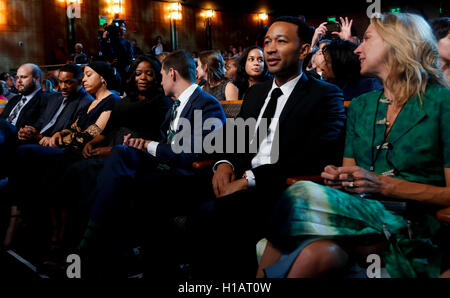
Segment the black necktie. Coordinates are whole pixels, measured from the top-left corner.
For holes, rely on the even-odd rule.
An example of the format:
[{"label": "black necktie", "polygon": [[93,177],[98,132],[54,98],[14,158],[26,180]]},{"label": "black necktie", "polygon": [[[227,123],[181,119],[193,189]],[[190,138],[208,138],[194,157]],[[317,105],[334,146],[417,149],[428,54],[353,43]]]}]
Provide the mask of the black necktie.
[{"label": "black necktie", "polygon": [[280,88],[277,88],[272,91],[269,101],[263,114],[262,119],[267,119],[267,130],[269,130],[269,127],[276,110],[278,99],[283,94]]}]

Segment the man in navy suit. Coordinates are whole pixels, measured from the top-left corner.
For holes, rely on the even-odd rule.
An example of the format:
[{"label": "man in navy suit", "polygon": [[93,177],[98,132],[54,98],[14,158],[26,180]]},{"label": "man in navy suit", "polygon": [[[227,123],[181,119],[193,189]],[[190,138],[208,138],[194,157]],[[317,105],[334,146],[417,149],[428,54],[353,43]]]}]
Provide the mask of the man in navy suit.
[{"label": "man in navy suit", "polygon": [[[222,127],[226,120],[223,109],[217,99],[205,92],[195,83],[196,75],[196,67],[193,58],[185,51],[174,51],[166,58],[162,66],[162,83],[166,96],[175,98],[174,105],[167,115],[161,127],[161,141],[128,138],[128,134],[124,139],[124,145],[113,147],[97,180],[97,184],[90,198],[92,205],[88,227],[81,245],[82,250],[93,252],[89,248],[99,244],[100,235],[111,229],[112,225],[117,222],[117,218],[123,218],[123,211],[119,206],[123,205],[123,201],[138,198],[138,203],[144,205],[145,227],[149,226],[152,244],[147,247],[149,265],[162,271],[160,275],[169,274],[176,264],[170,252],[174,247],[171,243],[170,227],[173,216],[182,215],[197,204],[196,200],[184,196],[184,191],[199,184],[192,169],[192,162],[205,158],[203,147],[199,150],[194,145],[199,142],[203,143],[205,136]],[[186,126],[196,127],[188,138],[178,138]],[[215,119],[217,124],[208,129],[204,127],[206,119]],[[154,260],[149,257],[153,255],[158,257]],[[201,119],[197,117],[201,112]]]},{"label": "man in navy suit", "polygon": [[81,68],[74,64],[66,64],[60,68],[58,77],[59,81],[59,89],[61,93],[54,93],[49,100],[46,108],[35,123],[24,127],[19,130],[18,135],[19,140],[27,142],[39,142],[40,145],[47,146],[54,133],[58,132],[70,127],[71,124],[75,122],[79,113],[90,104],[94,100],[92,96],[85,91],[82,85],[83,72]]}]

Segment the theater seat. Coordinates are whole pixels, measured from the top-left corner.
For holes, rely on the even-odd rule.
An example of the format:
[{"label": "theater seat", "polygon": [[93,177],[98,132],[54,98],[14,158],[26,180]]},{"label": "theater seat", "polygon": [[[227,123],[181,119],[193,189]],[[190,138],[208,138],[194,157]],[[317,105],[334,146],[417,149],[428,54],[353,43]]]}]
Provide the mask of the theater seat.
[{"label": "theater seat", "polygon": [[228,118],[236,118],[240,111],[243,101],[244,100],[232,100],[230,101],[219,101],[223,108],[226,116]]}]

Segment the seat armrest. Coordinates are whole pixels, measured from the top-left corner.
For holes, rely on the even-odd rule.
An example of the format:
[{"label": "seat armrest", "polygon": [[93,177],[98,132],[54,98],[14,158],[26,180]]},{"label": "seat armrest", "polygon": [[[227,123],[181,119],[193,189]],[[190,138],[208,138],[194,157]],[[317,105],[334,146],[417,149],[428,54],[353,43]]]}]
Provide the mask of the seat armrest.
[{"label": "seat armrest", "polygon": [[450,223],[450,207],[443,209],[437,211],[436,216],[437,219],[442,222],[446,222]]},{"label": "seat armrest", "polygon": [[212,166],[214,162],[213,160],[205,160],[203,161],[197,161],[192,163],[192,167],[196,169],[200,169],[205,168],[209,166]]},{"label": "seat armrest", "polygon": [[319,175],[313,175],[309,176],[303,176],[291,177],[287,178],[286,183],[287,185],[291,185],[299,181],[310,181],[321,184],[323,183],[323,180],[321,176]]}]

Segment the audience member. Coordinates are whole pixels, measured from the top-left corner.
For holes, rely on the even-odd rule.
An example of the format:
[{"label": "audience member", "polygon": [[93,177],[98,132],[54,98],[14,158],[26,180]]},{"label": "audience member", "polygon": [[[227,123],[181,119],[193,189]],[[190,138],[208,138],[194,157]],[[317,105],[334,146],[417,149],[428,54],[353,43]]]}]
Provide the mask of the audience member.
[{"label": "audience member", "polygon": [[298,182],[287,190],[277,205],[271,225],[272,229],[271,242],[265,250],[258,275],[263,276],[263,268],[267,277],[317,277],[332,274],[345,274],[345,268],[353,259],[365,264],[368,253],[382,256],[390,277],[438,277],[441,270],[441,252],[435,240],[440,226],[434,216],[437,206],[449,206],[449,168],[450,149],[448,123],[450,115],[450,99],[449,82],[438,65],[437,46],[430,27],[421,16],[405,13],[391,13],[372,18],[361,45],[355,51],[361,61],[361,74],[379,77],[383,82],[384,90],[367,93],[353,100],[348,110],[346,145],[342,167],[328,165],[323,169],[324,186],[309,182]]},{"label": "audience member", "polygon": [[197,65],[197,80],[205,80],[205,83],[202,87],[205,91],[212,95],[219,100],[238,100],[238,89],[230,80],[225,77],[225,64],[222,55],[215,51],[204,51],[199,53],[199,57]]},{"label": "audience member", "polygon": [[225,74],[227,78],[233,81],[237,80],[236,79],[236,73],[238,68],[239,62],[239,58],[241,57],[235,56],[237,57],[226,58],[225,61]]},{"label": "audience member", "polygon": [[164,52],[164,48],[162,38],[161,36],[157,36],[155,41],[155,45],[152,46],[151,51],[151,52],[156,56]]},{"label": "audience member", "polygon": [[87,55],[83,52],[83,45],[80,43],[76,43],[74,47],[75,51],[74,62],[76,64],[86,64],[89,62],[88,59]]},{"label": "audience member", "polygon": [[[57,186],[63,191],[68,188],[72,190],[61,204],[65,211],[67,222],[73,225],[72,232],[79,226],[85,227],[86,222],[80,222],[84,217],[86,206],[82,199],[87,197],[94,187],[97,176],[114,145],[123,145],[124,136],[130,134],[133,138],[156,139],[160,138],[160,127],[173,103],[172,99],[165,97],[161,85],[161,63],[153,56],[144,55],[137,58],[133,63],[130,69],[131,74],[126,85],[127,96],[122,100],[116,103],[111,113],[110,119],[104,130],[85,145],[83,151],[84,159],[76,162],[69,166],[61,176],[61,183]],[[81,238],[77,238],[73,235],[61,235],[67,247],[78,245]],[[67,231],[63,222],[58,230]],[[70,241],[79,241],[76,244]]]},{"label": "audience member", "polygon": [[83,72],[81,68],[74,64],[67,64],[60,68],[58,74],[59,78],[59,88],[61,92],[55,94],[49,99],[45,110],[40,116],[38,120],[32,125],[27,125],[19,130],[18,135],[19,140],[29,142],[39,143],[41,145],[48,146],[51,138],[57,132],[69,128],[72,123],[74,123],[80,112],[92,103],[93,97],[85,91],[82,85]]},{"label": "audience member", "polygon": [[137,41],[134,37],[132,40],[131,38],[131,44],[133,48],[134,56],[137,57],[138,57],[144,54],[144,53],[140,47],[138,46]]},{"label": "audience member", "polygon": [[239,98],[241,99],[245,98],[246,91],[255,84],[263,82],[272,78],[269,73],[267,65],[264,61],[264,54],[262,49],[258,46],[251,46],[244,51],[243,54],[239,60],[238,68],[236,74],[235,84],[238,88],[239,92]]},{"label": "audience member", "polygon": [[331,43],[331,40],[326,39],[324,39],[320,41],[319,40],[319,44],[315,53],[313,57],[312,55],[311,61],[312,60],[314,64],[312,65],[313,67],[309,70],[316,72],[321,78],[322,76],[322,71],[324,71],[320,68],[320,64],[321,65],[324,63],[323,48],[330,43]]},{"label": "audience member", "polygon": [[4,73],[0,74],[0,80],[1,80],[5,81],[7,86],[7,91],[10,93],[6,96],[8,99],[8,100],[12,98],[13,96],[17,95],[18,91],[15,86],[15,80],[14,76],[6,72],[2,72]]},{"label": "audience member", "polygon": [[162,63],[163,63],[165,59],[170,53],[168,52],[162,52],[157,55],[156,56],[158,60]]},{"label": "audience member", "polygon": [[[197,178],[192,171],[192,162],[203,159],[206,151],[194,149],[194,144],[199,141],[203,142],[205,136],[222,127],[225,122],[225,116],[222,108],[216,99],[199,88],[195,83],[195,64],[193,58],[185,51],[175,51],[168,56],[162,65],[162,84],[166,96],[176,98],[173,105],[161,127],[161,140],[157,141],[140,138],[131,138],[131,135],[126,135],[123,142],[124,146],[116,146],[112,149],[98,178],[96,186],[91,196],[92,208],[90,214],[90,220],[81,247],[87,254],[95,253],[106,230],[111,229],[111,224],[118,221],[117,212],[124,214],[120,207],[132,197],[124,194],[151,190],[150,197],[136,200],[145,207],[145,214],[151,213],[143,224],[151,230],[147,232],[151,237],[151,242],[146,248],[151,256],[159,256],[148,260],[148,276],[154,276],[156,271],[159,277],[168,277],[176,268],[175,246],[172,242],[170,230],[171,225],[169,220],[180,212],[187,212],[202,199],[202,191]],[[184,139],[179,139],[180,124],[184,130],[188,120],[192,127],[200,125],[203,129],[195,130]],[[193,187],[198,190],[200,195],[196,198],[186,198],[185,190]],[[217,119],[213,127],[207,128],[202,123],[213,118]],[[200,124],[194,122],[194,113],[202,111]],[[183,146],[184,143],[188,148],[177,153],[177,146]],[[175,180],[178,187],[172,187]]]},{"label": "audience member", "polygon": [[53,63],[58,64],[66,64],[70,59],[70,52],[69,52],[64,44],[64,43],[63,39],[59,38],[58,38],[56,42],[56,45],[53,51],[53,55],[54,55],[53,59]]},{"label": "audience member", "polygon": [[43,92],[52,93],[56,93],[56,91],[53,86],[53,81],[49,79],[44,79],[41,84],[41,87]]},{"label": "audience member", "polygon": [[44,110],[47,104],[47,94],[42,92],[41,87],[42,72],[38,66],[34,64],[28,63],[20,66],[17,72],[17,81],[16,83],[19,94],[8,101],[3,112],[0,117],[6,120],[18,128],[35,123]]},{"label": "audience member", "polygon": [[120,19],[114,19],[104,32],[100,43],[101,51],[106,60],[116,69],[121,79],[119,88],[116,81],[115,90],[118,90],[120,94],[122,94],[124,81],[127,76],[127,73],[130,65],[134,59],[134,55],[133,48],[129,40],[125,39],[124,36],[126,32],[126,25],[124,20]]},{"label": "audience member", "polygon": [[[192,266],[194,272],[202,277],[240,278],[256,276],[256,261],[255,244],[266,232],[266,223],[275,203],[285,188],[286,178],[290,176],[319,173],[324,165],[342,157],[339,146],[345,118],[342,93],[336,86],[312,78],[302,71],[302,62],[309,52],[311,39],[313,33],[311,27],[294,17],[282,17],[275,20],[269,29],[265,38],[264,55],[270,73],[274,75],[274,79],[254,86],[248,90],[238,117],[244,120],[257,119],[257,127],[235,142],[246,146],[246,154],[228,153],[214,165],[213,190],[217,198],[204,205],[205,210],[192,219],[194,250],[197,254]],[[259,144],[257,153],[251,153],[248,148],[251,140]]]},{"label": "audience member", "polygon": [[0,81],[0,114],[2,113],[5,107],[8,100],[4,95],[5,94],[5,90],[7,90],[6,86],[6,82],[2,81]]},{"label": "audience member", "polygon": [[[111,79],[113,75],[111,67],[106,62],[93,62],[84,68],[83,85],[86,91],[95,96],[94,100],[81,111],[73,124],[67,129],[56,132],[45,146],[33,144],[20,145],[16,150],[15,167],[11,169],[9,180],[11,192],[16,197],[15,208],[17,213],[10,216],[17,216],[24,207],[30,210],[40,207],[51,206],[57,204],[56,200],[60,193],[55,194],[54,182],[59,181],[61,172],[71,163],[82,158],[82,152],[84,145],[98,135],[105,128],[114,105],[121,98],[113,94],[107,89],[107,85],[111,85]],[[57,246],[59,231],[54,231],[52,238],[53,243]],[[22,181],[29,181],[27,188],[22,187]],[[32,192],[37,189],[43,191],[38,194]],[[37,195],[39,200],[35,201],[31,200]],[[11,234],[6,237],[12,239]]]},{"label": "audience member", "polygon": [[357,45],[350,41],[337,39],[322,48],[323,64],[318,66],[322,71],[322,78],[326,81],[334,84],[343,90],[344,98],[346,100],[352,100],[352,99],[370,91],[382,89],[382,85],[378,78],[368,78],[362,77],[360,73],[361,69],[359,58],[354,52],[357,47]]}]

